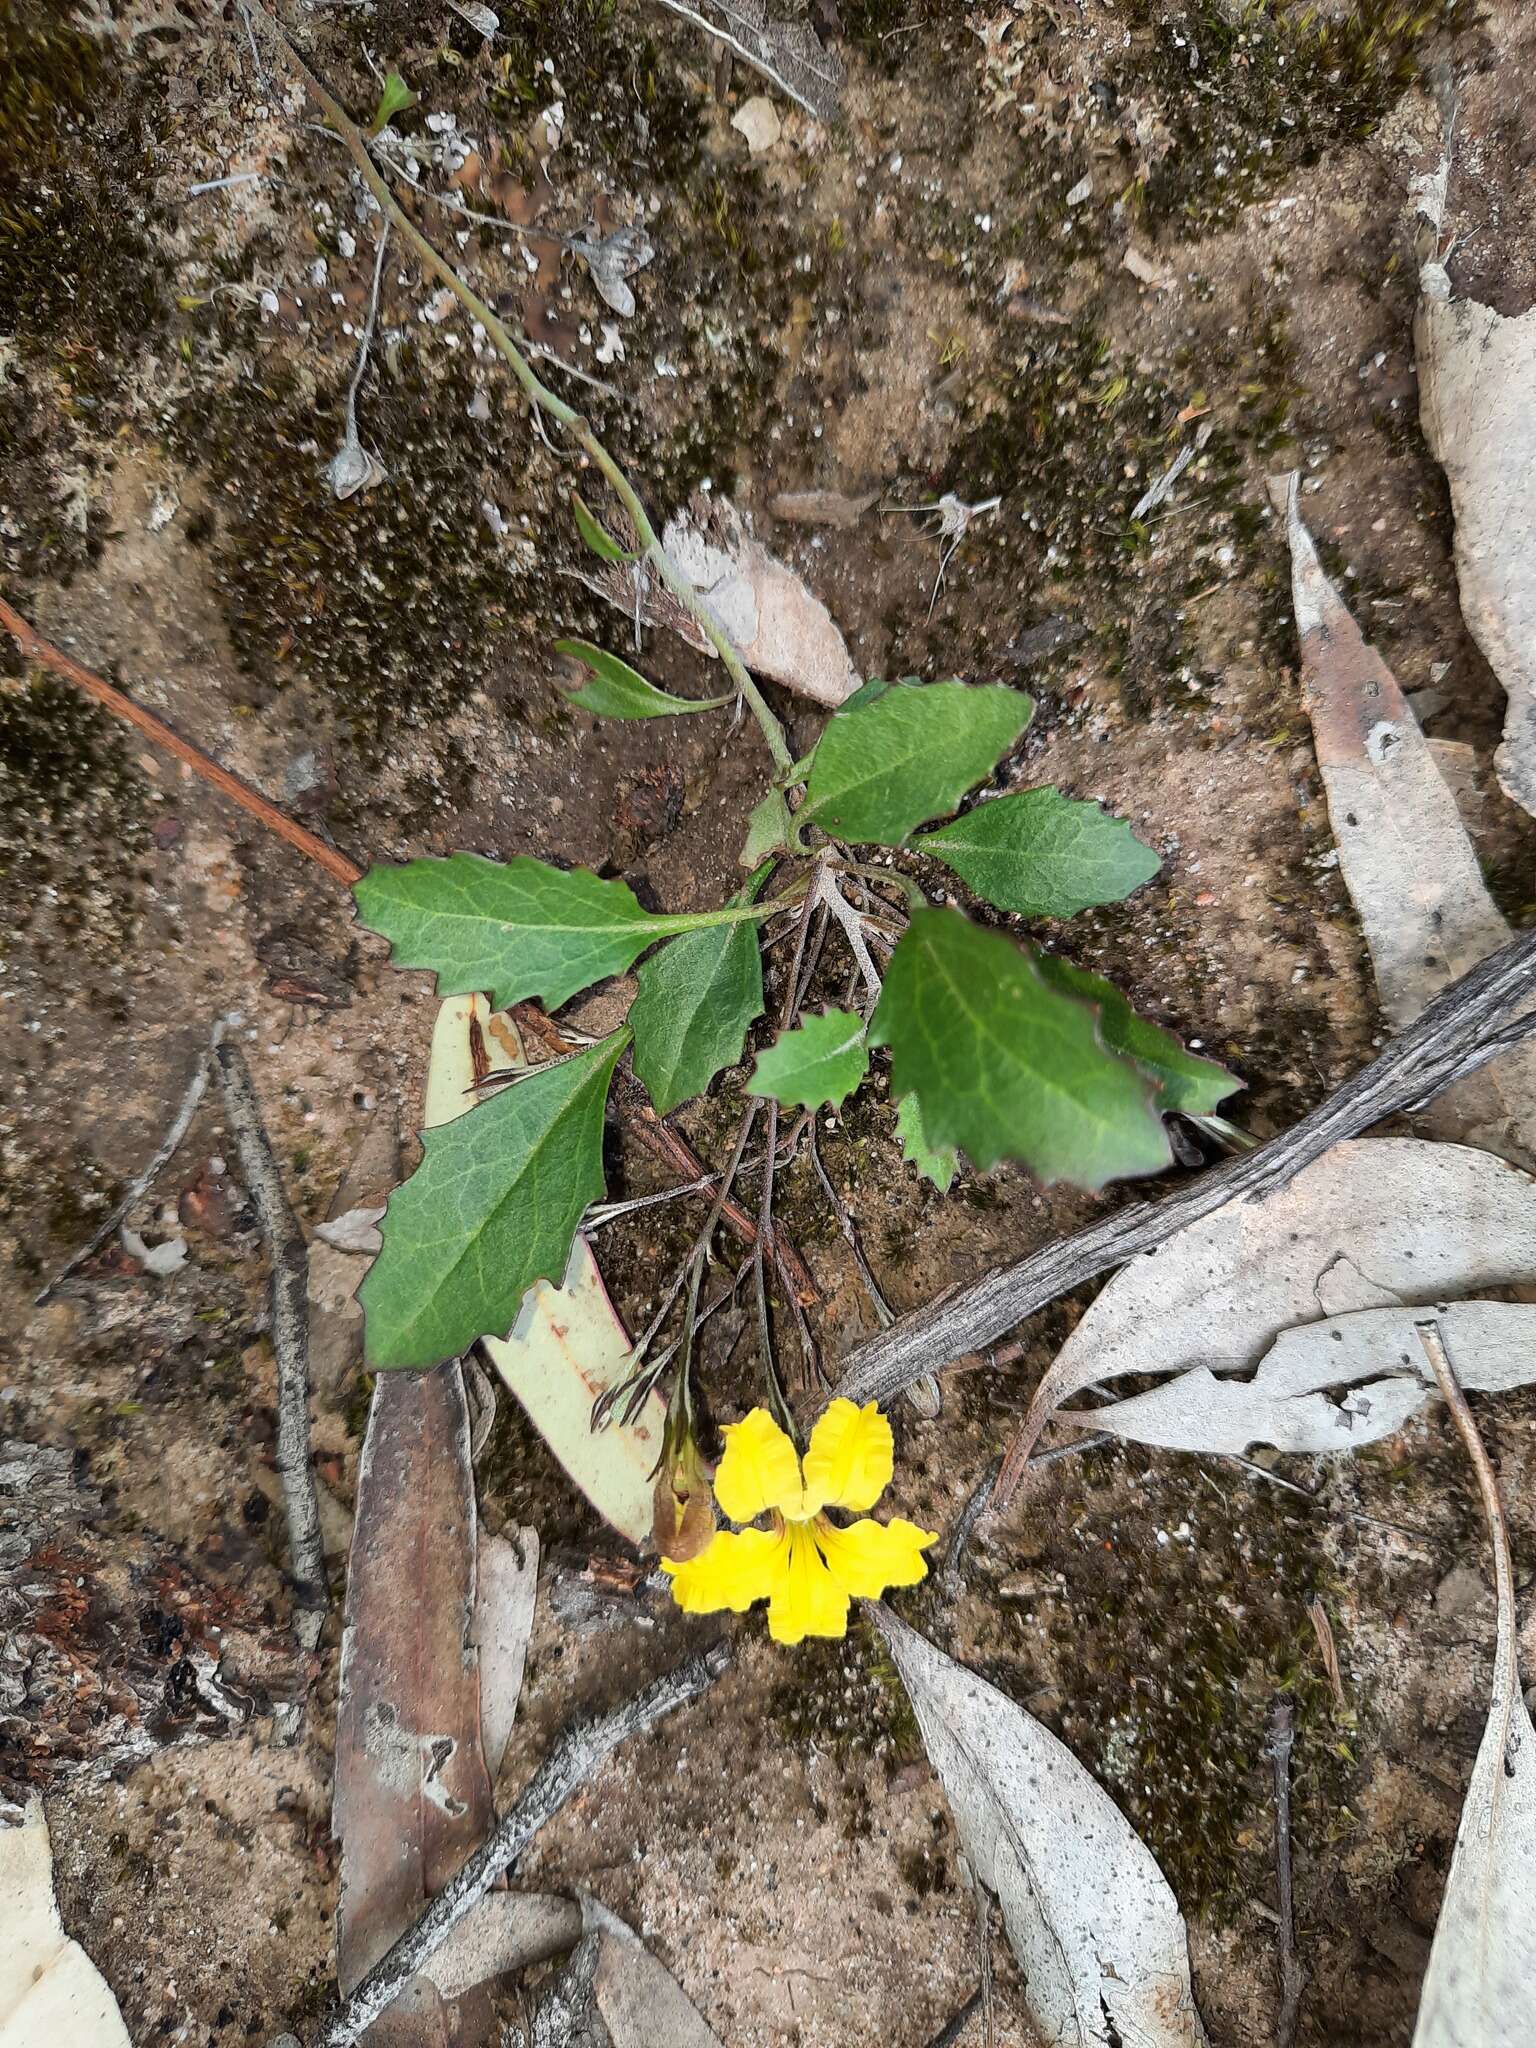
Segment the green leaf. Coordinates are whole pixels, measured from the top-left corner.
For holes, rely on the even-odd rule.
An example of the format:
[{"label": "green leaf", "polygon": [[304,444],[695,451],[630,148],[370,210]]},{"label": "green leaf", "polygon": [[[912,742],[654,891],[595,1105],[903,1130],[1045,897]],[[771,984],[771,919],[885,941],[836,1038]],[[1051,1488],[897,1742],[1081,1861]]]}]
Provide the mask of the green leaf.
[{"label": "green leaf", "polygon": [[957,874],[975,894],[1004,910],[1030,917],[1067,918],[1086,908],[1121,900],[1159,871],[1160,857],[1135,837],[1129,825],[1090,801],[1071,801],[1051,786],[980,803],[965,815],[915,840],[915,849],[933,855]]},{"label": "green leaf", "polygon": [[552,1009],[601,978],[626,970],[653,942],[687,930],[751,920],[762,914],[755,905],[699,914],[654,915],[645,911],[623,880],[603,880],[584,868],[566,872],[524,855],[502,865],[469,853],[444,859],[424,858],[399,866],[375,865],[354,887],[362,922],[391,941],[394,965],[435,971],[440,995],[489,990],[496,1009],[533,996]]},{"label": "green leaf", "polygon": [[989,772],[1023,732],[1034,710],[1029,696],[1002,686],[969,687],[957,682],[928,685],[907,681],[863,688],[830,719],[814,752],[802,817],[849,841],[899,845],[917,825],[953,810],[964,794]]},{"label": "green leaf", "polygon": [[408,86],[398,70],[390,69],[387,74],[369,133],[378,134],[399,114],[418,104],[418,96]]},{"label": "green leaf", "polygon": [[1171,1034],[1137,1014],[1124,994],[1108,981],[1055,956],[1040,953],[1036,962],[1046,980],[1065,993],[1098,1006],[1100,1035],[1111,1050],[1132,1060],[1162,1090],[1156,1105],[1160,1112],[1179,1111],[1196,1118],[1213,1115],[1222,1100],[1245,1085],[1219,1064],[1187,1051]]},{"label": "green leaf", "polygon": [[593,554],[608,562],[630,562],[639,558],[636,552],[626,550],[609,534],[589,508],[580,494],[573,489],[571,493],[572,506],[578,530],[583,541]]},{"label": "green leaf", "polygon": [[816,1109],[826,1105],[837,1107],[860,1084],[869,1066],[864,1020],[845,1011],[832,1009],[803,1020],[799,1025],[783,1033],[759,1055],[747,1092],[775,1098],[781,1105]]},{"label": "green leaf", "polygon": [[718,708],[732,701],[731,693],[703,700],[688,700],[660,690],[623,660],[583,640],[568,639],[557,642],[555,651],[581,661],[591,672],[591,680],[568,694],[569,701],[595,717],[629,720],[682,715]]},{"label": "green leaf", "polygon": [[957,1152],[953,1146],[935,1147],[928,1142],[919,1099],[916,1094],[909,1094],[897,1105],[896,1130],[902,1144],[903,1157],[915,1166],[942,1193],[948,1192],[957,1168]]},{"label": "green leaf", "polygon": [[423,1132],[424,1158],[415,1173],[391,1196],[382,1226],[383,1247],[362,1285],[367,1360],[376,1369],[426,1368],[460,1353],[483,1335],[504,1335],[514,1326],[525,1291],[541,1278],[560,1284],[583,1211],[603,1194],[602,1141],[604,1106],[612,1072],[630,1034],[617,1032],[588,1051],[535,1072],[451,1123]]},{"label": "green leaf", "polygon": [[740,866],[752,868],[769,855],[789,847],[793,844],[794,826],[783,792],[778,787],[771,787],[749,814],[747,836],[738,859]]},{"label": "green leaf", "polygon": [[638,971],[638,994],[628,1016],[635,1035],[634,1067],[660,1116],[703,1092],[719,1071],[740,1061],[748,1027],[762,1012],[765,1002],[758,931],[750,925],[739,924],[701,929],[677,938],[658,950]]},{"label": "green leaf", "polygon": [[1021,1160],[1043,1181],[1066,1180],[1093,1190],[1118,1177],[1158,1171],[1170,1162],[1169,1146],[1150,1084],[1136,1068],[1109,1051],[1100,1039],[1096,1012],[1048,983],[1030,950],[947,909],[916,911],[893,954],[868,1036],[892,1049],[892,1092],[900,1099],[917,1094],[929,1144],[962,1147],[980,1169],[1006,1157]]}]

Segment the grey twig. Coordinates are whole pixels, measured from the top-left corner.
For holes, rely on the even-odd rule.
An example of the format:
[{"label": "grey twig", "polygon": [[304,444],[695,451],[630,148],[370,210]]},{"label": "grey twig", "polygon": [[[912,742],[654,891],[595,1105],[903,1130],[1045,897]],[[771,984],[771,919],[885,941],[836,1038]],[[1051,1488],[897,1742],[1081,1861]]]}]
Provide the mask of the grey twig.
[{"label": "grey twig", "polygon": [[722,1642],[650,1683],[611,1714],[570,1726],[563,1732],[526,1787],[481,1846],[434,1896],[418,1920],[368,1973],[319,2037],[318,2048],[350,2048],[425,1966],[453,1929],[504,1872],[510,1872],[538,1830],[557,1813],[621,1743],[647,1730],[663,1717],[706,1692],[730,1664],[730,1651]]},{"label": "grey twig", "polygon": [[[1435,1096],[1507,1047],[1536,1033],[1536,1012],[1518,1014],[1536,995],[1536,933],[1527,933],[1481,962],[1433,1001],[1414,1024],[1300,1122],[1256,1149],[1208,1170],[1163,1202],[1138,1202],[1015,1263],[992,1271],[928,1307],[907,1313],[850,1353],[834,1393],[858,1401],[887,1400],[923,1373],[943,1368],[987,1346],[1049,1301],[1165,1242],[1180,1230],[1231,1201],[1269,1195],[1336,1144]],[[1022,1456],[1031,1449],[1041,1415],[1031,1417]]]},{"label": "grey twig", "polygon": [[[269,1252],[272,1342],[277,1365],[277,1466],[283,1490],[296,1602],[295,1634],[302,1649],[311,1653],[319,1644],[329,1599],[310,1445],[308,1255],[305,1239],[291,1206],[268,1137],[245,1060],[236,1046],[221,1041],[212,1052],[220,1072],[224,1105],[247,1187]],[[296,1738],[303,1711],[302,1703],[280,1707],[273,1739],[285,1743]]]},{"label": "grey twig", "polygon": [[1282,1695],[1274,1702],[1268,1748],[1274,1776],[1279,1962],[1281,2001],[1276,2024],[1276,2048],[1294,2048],[1301,1997],[1308,1978],[1296,1955],[1292,1871],[1290,1784],[1290,1761],[1294,1739],[1294,1712],[1292,1700]]},{"label": "grey twig", "polygon": [[44,1305],[64,1281],[106,1243],[180,1148],[207,1087],[210,1055],[221,1043],[225,1025],[222,1017],[215,1021],[207,1049],[200,1053],[172,1123],[153,1157],[132,1181],[125,1193],[85,1244],[75,1253],[35,1298],[36,1305]]},{"label": "grey twig", "polygon": [[932,2037],[926,2048],[955,2048],[973,2016],[982,2008],[984,2001],[984,1990],[979,1987],[970,1997]]}]

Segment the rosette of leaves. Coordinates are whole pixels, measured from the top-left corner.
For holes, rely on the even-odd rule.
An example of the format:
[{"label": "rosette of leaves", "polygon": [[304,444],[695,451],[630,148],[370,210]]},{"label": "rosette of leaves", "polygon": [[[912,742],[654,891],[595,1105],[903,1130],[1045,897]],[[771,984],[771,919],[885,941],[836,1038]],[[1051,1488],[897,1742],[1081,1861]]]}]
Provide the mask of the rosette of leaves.
[{"label": "rosette of leaves", "polygon": [[[922,893],[923,867],[1012,917],[1057,919],[1125,897],[1158,871],[1158,857],[1102,807],[1041,787],[960,806],[1017,743],[1032,716],[1032,699],[1009,687],[907,681],[869,683],[830,718],[812,754],[785,775],[753,814],[746,838],[758,871],[731,902],[707,912],[649,913],[625,883],[519,856],[503,864],[468,854],[373,868],[355,889],[362,922],[391,940],[396,965],[435,971],[440,994],[485,990],[499,1007],[534,998],[551,1009],[638,962],[638,993],[625,1026],[591,1047],[533,1071],[426,1138],[423,1163],[388,1205],[381,1252],[363,1290],[369,1363],[378,1368],[426,1367],[514,1324],[526,1290],[542,1277],[558,1284],[585,1208],[603,1195],[602,1132],[605,1098],[618,1061],[628,1055],[658,1114],[667,1115],[738,1063],[764,1008],[761,923],[814,890],[840,889],[861,845],[921,857],[905,881],[912,906],[868,1013],[834,1008],[793,1020],[759,1051],[748,1089],[812,1111],[841,1103],[867,1080],[874,1049],[887,1049],[903,1154],[943,1190],[962,1150],[979,1169],[1014,1159],[1040,1177],[1093,1189],[1170,1164],[1165,1112],[1210,1117],[1237,1081],[1141,1017],[1110,983]],[[666,696],[600,650],[566,643],[592,673],[575,702],[596,717],[682,716],[710,710],[716,702]]]}]

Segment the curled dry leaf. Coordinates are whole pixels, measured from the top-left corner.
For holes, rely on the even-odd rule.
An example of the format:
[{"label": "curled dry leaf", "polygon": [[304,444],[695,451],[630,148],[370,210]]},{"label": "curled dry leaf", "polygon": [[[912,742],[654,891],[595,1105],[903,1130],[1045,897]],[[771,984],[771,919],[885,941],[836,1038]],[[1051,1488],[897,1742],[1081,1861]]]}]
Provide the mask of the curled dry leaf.
[{"label": "curled dry leaf", "polygon": [[[1293,602],[1303,666],[1303,686],[1343,878],[1362,922],[1384,1011],[1396,1030],[1412,1024],[1435,994],[1508,941],[1512,932],[1488,893],[1479,859],[1465,829],[1458,804],[1393,675],[1363,636],[1320,563],[1298,508],[1298,477],[1272,479],[1271,494],[1285,517],[1292,562]],[[1506,1053],[1492,1068],[1440,1096],[1429,1115],[1433,1133],[1479,1143],[1527,1165],[1536,1164],[1536,1044]]]},{"label": "curled dry leaf", "polygon": [[1039,1384],[1020,1432],[1026,1452],[1052,1413],[1067,1399],[1091,1386],[1132,1373],[1177,1373],[1199,1364],[1234,1372],[1253,1368],[1283,1330],[1350,1311],[1474,1296],[1536,1276],[1536,1180],[1483,1150],[1411,1139],[1380,1138],[1342,1142],[1270,1196],[1231,1202],[1120,1270],[1102,1290]]},{"label": "curled dry leaf", "polygon": [[639,226],[624,226],[602,237],[573,237],[566,246],[584,262],[600,296],[610,308],[625,319],[634,315],[637,302],[626,280],[654,260],[655,248],[648,234]]},{"label": "curled dry leaf", "polygon": [[877,1603],[870,1608],[910,1696],[931,1762],[938,1774],[975,1877],[998,1897],[1034,2022],[1050,2048],[1105,2048],[1134,2041],[1138,2048],[1203,2048],[1206,2038],[1192,1995],[1187,1931],[1176,1900],[1154,1858],[1105,1792],[1059,1740],[998,1689],[946,1656]]},{"label": "curled dry leaf", "polygon": [[1471,1358],[1447,1347],[1443,1325],[1423,1331],[1422,1341],[1476,1470],[1493,1546],[1497,1596],[1497,1628],[1490,1712],[1469,1784],[1421,1998],[1413,2048],[1526,2048],[1536,2010],[1536,1937],[1531,1903],[1536,1896],[1536,1730],[1521,1691],[1517,1651],[1514,1576],[1507,1529],[1496,1478],[1456,1380],[1470,1370]]},{"label": "curled dry leaf", "polygon": [[[1172,1449],[1240,1454],[1256,1443],[1300,1454],[1353,1451],[1389,1436],[1438,1396],[1414,1332],[1425,1310],[1406,1306],[1362,1310],[1283,1330],[1248,1380],[1231,1377],[1199,1362],[1146,1393],[1066,1418],[1085,1428]],[[1442,1329],[1461,1365],[1464,1384],[1480,1391],[1503,1391],[1536,1381],[1536,1305],[1466,1301],[1436,1306]]]},{"label": "curled dry leaf", "polygon": [[[705,598],[748,668],[819,704],[835,709],[861,686],[841,633],[828,611],[793,570],[766,551],[727,498],[711,498],[697,513],[680,513],[667,523],[663,538],[669,553]],[[716,653],[689,613],[654,580],[645,563],[613,563],[582,579],[627,616],[670,628],[712,659]]]},{"label": "curled dry leaf", "polygon": [[54,1899],[50,1835],[41,1799],[30,1800],[19,1823],[0,1823],[0,2031],[0,2048],[43,2048],[44,2043],[66,2048],[130,2048],[130,2039],[112,1991],[83,1949],[66,1934]]},{"label": "curled dry leaf", "polygon": [[[1512,318],[1474,300],[1454,299],[1444,265],[1434,260],[1423,264],[1415,328],[1421,425],[1449,485],[1455,524],[1455,555],[1463,618],[1507,693],[1506,725],[1495,765],[1503,787],[1512,799],[1536,815],[1536,306]],[[1438,227],[1445,197],[1443,167],[1437,190],[1423,209]]]}]

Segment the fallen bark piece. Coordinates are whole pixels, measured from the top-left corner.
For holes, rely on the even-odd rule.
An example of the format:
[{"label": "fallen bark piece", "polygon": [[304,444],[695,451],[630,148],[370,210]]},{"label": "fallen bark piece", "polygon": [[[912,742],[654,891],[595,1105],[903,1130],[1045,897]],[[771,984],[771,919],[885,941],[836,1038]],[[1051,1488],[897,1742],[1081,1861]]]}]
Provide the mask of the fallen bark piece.
[{"label": "fallen bark piece", "polygon": [[1501,784],[1512,799],[1536,815],[1536,306],[1512,318],[1474,300],[1453,299],[1447,272],[1438,260],[1420,269],[1421,295],[1415,321],[1421,423],[1430,448],[1447,475],[1455,524],[1455,557],[1463,618],[1508,696],[1504,737],[1494,761]]},{"label": "fallen bark piece", "polygon": [[[1342,875],[1361,921],[1385,1014],[1397,1030],[1412,1024],[1435,993],[1508,942],[1512,932],[1489,894],[1455,797],[1391,671],[1368,644],[1323,569],[1299,512],[1297,473],[1271,480],[1271,496],[1285,518],[1292,561],[1293,602],[1303,665],[1303,687]],[[1506,1053],[1490,1070],[1440,1097],[1431,1116],[1434,1134],[1482,1144],[1524,1165],[1536,1165],[1536,1046]]]},{"label": "fallen bark piece", "polygon": [[53,1894],[51,1839],[41,1800],[33,1799],[18,1824],[0,1825],[0,2048],[131,2048],[130,2038],[110,1987],[82,1948],[65,1933]]},{"label": "fallen bark piece", "polygon": [[[1353,1451],[1392,1434],[1438,1397],[1414,1332],[1425,1310],[1406,1306],[1362,1310],[1287,1329],[1276,1338],[1251,1379],[1230,1378],[1198,1362],[1145,1394],[1064,1417],[1076,1426],[1166,1448],[1241,1455],[1256,1443],[1303,1455]],[[1505,1391],[1536,1380],[1536,1305],[1464,1300],[1436,1307],[1446,1340],[1463,1362],[1463,1383],[1479,1391]]]},{"label": "fallen bark piece", "polygon": [[[341,1846],[337,1952],[339,1983],[349,1993],[414,1922],[427,1902],[489,1832],[494,1820],[491,1780],[482,1751],[480,1669],[476,1643],[476,1514],[465,1398],[459,1365],[453,1361],[426,1374],[377,1376],[359,1468],[355,1530],[348,1576],[336,1742],[334,1830]],[[470,1994],[449,2013],[431,1986],[423,1986],[368,2039],[382,2048],[494,2041],[494,2015],[488,1997]]]},{"label": "fallen bark piece", "polygon": [[827,526],[842,529],[851,528],[878,501],[878,491],[849,495],[829,490],[812,489],[803,491],[778,493],[769,502],[769,511],[774,518],[785,522]]},{"label": "fallen bark piece", "polygon": [[1202,2048],[1207,2039],[1192,1995],[1186,1924],[1160,1867],[1110,1798],[1060,1741],[1007,1696],[901,1623],[880,1602],[869,1606],[911,1699],[928,1754],[945,1792],[967,1860],[979,1881],[999,1899],[1032,2018],[1049,2048],[1105,2048],[1134,2041],[1138,2048]]},{"label": "fallen bark piece", "polygon": [[1421,1324],[1420,1339],[1476,1472],[1494,1554],[1497,1602],[1497,1624],[1490,1711],[1469,1784],[1421,1998],[1413,2048],[1527,2048],[1536,2011],[1536,1939],[1531,1906],[1536,1893],[1536,1730],[1521,1691],[1516,1641],[1517,1616],[1512,1556],[1497,1478],[1462,1394],[1442,1326]]}]

